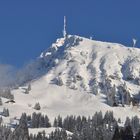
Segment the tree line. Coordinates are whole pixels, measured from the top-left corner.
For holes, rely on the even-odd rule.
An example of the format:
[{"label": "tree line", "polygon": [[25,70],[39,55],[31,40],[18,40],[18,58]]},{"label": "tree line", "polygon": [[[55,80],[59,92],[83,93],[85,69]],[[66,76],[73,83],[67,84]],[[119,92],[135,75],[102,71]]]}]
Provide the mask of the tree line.
[{"label": "tree line", "polygon": [[[93,117],[75,116],[73,115],[62,118],[59,114],[59,116],[55,118],[53,124],[51,124],[47,115],[44,115],[40,113],[34,113],[31,115],[26,115],[26,113],[23,113],[19,121],[19,124],[17,124],[14,130],[15,131],[11,131],[11,127],[2,125],[2,118],[0,118],[0,139],[3,140],[140,140],[140,122],[139,117],[135,116],[131,118],[127,117],[123,127],[119,124],[121,124],[121,119],[116,120],[113,114],[113,112],[109,111],[108,111],[103,115],[101,111],[100,112],[96,112]],[[51,126],[56,127],[56,130],[52,132],[48,135],[46,135],[45,131],[39,133],[35,135],[31,134],[29,134],[29,128],[46,128],[53,127]],[[68,134],[67,131],[71,132],[71,134]]]}]

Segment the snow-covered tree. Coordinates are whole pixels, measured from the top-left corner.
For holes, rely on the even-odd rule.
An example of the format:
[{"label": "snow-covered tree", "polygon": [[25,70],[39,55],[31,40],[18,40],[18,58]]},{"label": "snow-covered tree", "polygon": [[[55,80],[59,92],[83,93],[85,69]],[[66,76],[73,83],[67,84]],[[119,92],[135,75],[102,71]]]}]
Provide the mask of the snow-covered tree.
[{"label": "snow-covered tree", "polygon": [[38,103],[36,103],[34,107],[34,109],[39,110],[41,109],[40,104]]},{"label": "snow-covered tree", "polygon": [[0,100],[0,106],[3,104],[2,101],[1,97]]},{"label": "snow-covered tree", "polygon": [[124,82],[124,84],[119,86],[118,89],[118,94],[119,92],[121,102],[124,107],[125,104],[130,105],[131,99],[130,93],[128,89],[127,88],[126,84]]},{"label": "snow-covered tree", "polygon": [[140,129],[137,134],[136,132],[135,139],[136,140],[140,140]]},{"label": "snow-covered tree", "polygon": [[108,92],[112,87],[112,85],[111,80],[107,77],[106,77],[103,83],[104,85],[104,91],[107,96]]},{"label": "snow-covered tree", "polygon": [[29,90],[28,89],[24,89],[25,91],[24,92],[25,94],[29,94]]},{"label": "snow-covered tree", "polygon": [[62,86],[64,84],[62,78],[60,76],[56,78],[56,83],[58,86]]},{"label": "snow-covered tree", "polygon": [[58,127],[58,123],[56,118],[55,117],[53,125],[54,127]]},{"label": "snow-covered tree", "polygon": [[4,107],[2,114],[3,116],[8,117],[9,115],[9,110],[5,108]]},{"label": "snow-covered tree", "polygon": [[131,123],[131,121],[129,117],[127,117],[125,121],[124,127],[125,126],[129,126]]},{"label": "snow-covered tree", "polygon": [[118,125],[115,129],[115,130],[112,140],[121,140],[122,139],[121,136],[122,138]]},{"label": "snow-covered tree", "polygon": [[29,84],[27,90],[30,91],[31,89],[31,84]]},{"label": "snow-covered tree", "polygon": [[10,88],[7,88],[3,90],[0,94],[0,96],[5,98],[13,100],[14,98],[14,96],[11,92]]},{"label": "snow-covered tree", "polygon": [[20,119],[19,124],[16,129],[15,129],[13,133],[12,140],[29,140],[29,135],[27,123],[27,117],[25,113],[23,114],[22,115]]},{"label": "snow-covered tree", "polygon": [[57,119],[57,123],[58,127],[61,127],[62,129],[62,117],[60,117],[60,114]]},{"label": "snow-covered tree", "polygon": [[99,86],[97,80],[95,79],[93,83],[93,85],[92,90],[93,94],[98,95],[99,91]]},{"label": "snow-covered tree", "polygon": [[25,94],[29,94],[29,93],[31,89],[31,84],[29,84],[27,88],[24,88],[24,92]]},{"label": "snow-covered tree", "polygon": [[40,113],[35,113],[35,111],[32,115],[31,120],[30,118],[31,123],[30,127],[33,128],[46,128],[51,127],[51,124],[50,124],[48,116],[46,114],[45,116]]},{"label": "snow-covered tree", "polygon": [[117,106],[116,95],[117,94],[116,90],[116,86],[114,84],[114,86],[108,89],[107,97],[107,101],[109,105],[113,106]]},{"label": "snow-covered tree", "polygon": [[139,116],[134,116],[133,118],[132,116],[131,122],[131,126],[134,134],[135,134],[139,131],[140,127],[140,121],[138,117]]},{"label": "snow-covered tree", "polygon": [[46,114],[44,118],[45,122],[45,127],[47,128],[51,127],[51,124],[47,115]]}]

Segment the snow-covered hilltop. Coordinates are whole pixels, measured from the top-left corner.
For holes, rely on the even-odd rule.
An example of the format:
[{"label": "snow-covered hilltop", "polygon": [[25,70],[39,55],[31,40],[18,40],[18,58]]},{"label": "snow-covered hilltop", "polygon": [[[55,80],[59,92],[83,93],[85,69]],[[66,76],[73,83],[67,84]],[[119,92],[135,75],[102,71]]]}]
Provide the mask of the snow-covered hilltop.
[{"label": "snow-covered hilltop", "polygon": [[[49,49],[41,54],[40,59],[44,62],[44,66],[48,69],[46,76],[50,77],[48,83],[52,83],[60,86],[64,86],[71,89],[85,92],[89,93],[96,94],[102,93],[106,95],[115,92],[112,98],[116,98],[112,103],[110,102],[111,105],[120,103],[124,104],[128,104],[131,102],[129,98],[135,95],[139,95],[140,90],[139,85],[140,87],[140,50],[135,48],[129,48],[124,46],[120,44],[103,42],[95,41],[84,38],[79,36],[69,35],[66,39],[62,38],[57,40]],[[124,89],[126,93],[122,93]]]},{"label": "snow-covered hilltop", "polygon": [[[41,54],[33,64],[27,67],[24,72],[24,82],[27,81],[26,86],[30,83],[30,87],[19,87],[18,89],[12,90],[12,94],[14,94],[14,99],[15,103],[7,102],[7,99],[3,98],[2,99],[3,104],[0,108],[2,109],[4,107],[9,109],[10,117],[5,118],[5,122],[9,122],[9,118],[19,117],[23,111],[29,114],[36,111],[41,112],[48,115],[52,119],[58,115],[64,116],[73,114],[74,115],[83,115],[87,116],[92,115],[97,111],[101,110],[104,112],[108,110],[113,110],[116,117],[124,118],[127,116],[132,116],[139,113],[138,105],[139,103],[140,81],[140,49],[134,48],[129,48],[117,43],[111,43],[96,41],[81,37],[73,35],[67,35],[67,37],[58,39],[55,43],[52,44],[50,48],[43,52]],[[40,108],[36,110],[38,103],[40,104]],[[30,90],[26,89],[30,88]]]}]

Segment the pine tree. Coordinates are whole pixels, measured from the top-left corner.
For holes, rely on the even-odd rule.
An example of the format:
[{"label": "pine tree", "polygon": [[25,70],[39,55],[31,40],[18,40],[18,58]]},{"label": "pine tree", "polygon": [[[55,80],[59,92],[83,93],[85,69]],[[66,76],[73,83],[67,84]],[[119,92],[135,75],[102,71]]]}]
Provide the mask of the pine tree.
[{"label": "pine tree", "polygon": [[41,132],[40,131],[37,135],[37,140],[43,140],[43,137]]},{"label": "pine tree", "polygon": [[24,93],[26,94],[30,94],[29,93],[28,89],[25,89]]},{"label": "pine tree", "polygon": [[0,117],[0,127],[3,121],[2,117]]},{"label": "pine tree", "polygon": [[60,114],[57,119],[58,127],[61,127],[62,129],[62,117],[60,117]]},{"label": "pine tree", "polygon": [[135,137],[135,140],[140,140],[140,130],[139,130]]},{"label": "pine tree", "polygon": [[118,123],[121,123],[121,119],[119,117],[118,119]]},{"label": "pine tree", "polygon": [[11,139],[16,140],[29,140],[29,135],[27,123],[27,117],[25,113],[24,114],[23,113],[19,122],[19,124],[13,133],[13,138]]},{"label": "pine tree", "polygon": [[14,100],[14,95],[12,94],[10,89],[8,88],[6,89],[1,93],[0,93],[2,97],[9,99]]},{"label": "pine tree", "polygon": [[126,126],[125,130],[124,131],[124,138],[123,136],[124,140],[133,140],[133,132],[131,126]]},{"label": "pine tree", "polygon": [[34,107],[34,109],[39,110],[41,109],[40,104],[38,103],[36,103]]},{"label": "pine tree", "polygon": [[45,115],[45,127],[47,128],[51,127],[51,125],[49,121],[49,119],[47,115]]},{"label": "pine tree", "polygon": [[53,125],[54,127],[58,127],[58,123],[56,118],[55,117]]},{"label": "pine tree", "polygon": [[56,80],[56,82],[58,86],[62,86],[63,85],[63,81],[61,77],[57,77]]},{"label": "pine tree", "polygon": [[37,114],[35,112],[32,114],[31,123],[31,128],[37,128]]},{"label": "pine tree", "polygon": [[31,84],[29,84],[27,90],[30,91],[31,91]]},{"label": "pine tree", "polygon": [[2,99],[0,97],[0,106],[2,106],[3,102],[2,104]]},{"label": "pine tree", "polygon": [[9,110],[4,108],[3,111],[2,115],[3,113],[3,116],[8,117],[9,115]]},{"label": "pine tree", "polygon": [[140,127],[140,122],[138,116],[134,116],[131,120],[131,126],[133,130],[134,135],[136,133],[137,133]]},{"label": "pine tree", "polygon": [[121,140],[121,134],[120,134],[118,126],[115,128],[115,130],[112,140]]},{"label": "pine tree", "polygon": [[39,120],[39,125],[40,129],[41,127],[45,127],[45,120],[44,116],[40,115]]},{"label": "pine tree", "polygon": [[131,121],[129,117],[127,117],[125,123],[124,127],[125,125],[125,127],[130,125],[131,123]]}]

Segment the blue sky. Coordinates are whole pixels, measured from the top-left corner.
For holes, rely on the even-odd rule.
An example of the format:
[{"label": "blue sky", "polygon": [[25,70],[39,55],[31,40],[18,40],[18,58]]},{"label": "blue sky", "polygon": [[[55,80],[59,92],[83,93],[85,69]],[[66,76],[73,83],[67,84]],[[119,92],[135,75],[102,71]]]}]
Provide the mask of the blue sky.
[{"label": "blue sky", "polygon": [[52,44],[57,38],[62,36],[63,20],[63,16],[66,15],[67,17],[67,30],[69,34],[73,34],[80,35],[86,37],[93,36],[94,39],[99,40],[121,43],[128,46],[132,46],[132,38],[137,38],[138,42],[137,47],[139,47],[140,45],[140,0],[1,0],[0,3],[0,63],[9,64],[14,66],[19,67],[26,63],[30,60],[36,58],[44,50]]}]

